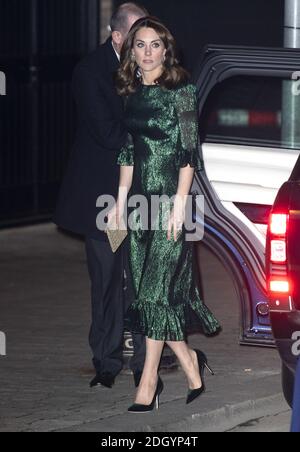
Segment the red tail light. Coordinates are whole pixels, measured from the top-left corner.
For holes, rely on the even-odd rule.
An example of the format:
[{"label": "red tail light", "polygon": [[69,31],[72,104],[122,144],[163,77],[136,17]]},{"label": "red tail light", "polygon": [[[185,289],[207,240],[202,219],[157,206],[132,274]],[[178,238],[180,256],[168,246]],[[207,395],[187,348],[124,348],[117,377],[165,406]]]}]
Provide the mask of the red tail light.
[{"label": "red tail light", "polygon": [[288,216],[289,215],[283,214],[271,214],[270,229],[271,234],[278,236],[285,236],[287,232]]},{"label": "red tail light", "polygon": [[270,283],[270,291],[274,293],[278,293],[285,294],[289,293],[291,288],[290,285],[289,281],[287,279],[284,279],[280,280],[271,280]]},{"label": "red tail light", "polygon": [[[292,285],[288,275],[287,256],[287,239],[289,215],[282,213],[272,213],[270,218],[267,251],[267,258],[268,288],[272,297],[271,304],[271,309],[282,309],[284,308],[289,310],[290,302],[290,296],[292,289]],[[273,297],[277,297],[274,302]],[[272,301],[275,303],[272,307]]]}]

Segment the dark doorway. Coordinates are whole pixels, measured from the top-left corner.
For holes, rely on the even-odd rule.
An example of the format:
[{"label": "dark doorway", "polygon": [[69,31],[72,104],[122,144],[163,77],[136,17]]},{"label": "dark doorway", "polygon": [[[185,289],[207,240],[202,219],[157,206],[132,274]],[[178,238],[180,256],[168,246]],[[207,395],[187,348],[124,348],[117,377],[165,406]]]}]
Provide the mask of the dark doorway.
[{"label": "dark doorway", "polygon": [[73,69],[79,59],[98,45],[100,22],[99,0],[52,0],[48,1],[30,0],[0,0],[0,70],[6,74],[6,96],[0,96],[0,226],[49,218],[55,204],[59,187],[73,140],[75,123],[74,107],[70,90],[70,82]]}]

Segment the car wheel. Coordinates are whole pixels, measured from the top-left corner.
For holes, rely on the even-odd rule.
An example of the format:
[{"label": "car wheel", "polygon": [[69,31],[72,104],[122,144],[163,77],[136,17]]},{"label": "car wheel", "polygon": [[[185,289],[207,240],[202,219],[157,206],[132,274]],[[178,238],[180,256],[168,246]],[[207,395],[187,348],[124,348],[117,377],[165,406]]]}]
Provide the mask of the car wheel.
[{"label": "car wheel", "polygon": [[294,382],[294,376],[291,370],[283,363],[282,364],[282,387],[284,396],[286,400],[290,407],[292,407],[293,402]]}]

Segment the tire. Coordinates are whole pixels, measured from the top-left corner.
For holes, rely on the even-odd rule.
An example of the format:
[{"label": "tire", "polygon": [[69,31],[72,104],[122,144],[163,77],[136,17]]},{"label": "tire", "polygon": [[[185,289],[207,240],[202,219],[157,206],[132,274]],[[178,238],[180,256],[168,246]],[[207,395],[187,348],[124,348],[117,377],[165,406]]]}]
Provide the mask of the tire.
[{"label": "tire", "polygon": [[283,363],[282,364],[282,388],[284,396],[287,402],[292,409],[293,400],[294,384],[294,375],[292,371]]}]

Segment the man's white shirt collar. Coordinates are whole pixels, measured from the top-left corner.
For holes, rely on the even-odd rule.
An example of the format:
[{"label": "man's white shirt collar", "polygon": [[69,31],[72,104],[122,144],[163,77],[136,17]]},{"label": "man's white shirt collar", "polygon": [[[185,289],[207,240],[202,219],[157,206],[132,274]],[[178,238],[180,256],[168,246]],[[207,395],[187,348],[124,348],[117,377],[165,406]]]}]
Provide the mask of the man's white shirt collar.
[{"label": "man's white shirt collar", "polygon": [[112,46],[115,53],[119,61],[120,61],[120,56],[118,52],[116,50],[113,44],[113,43],[112,41]]}]

